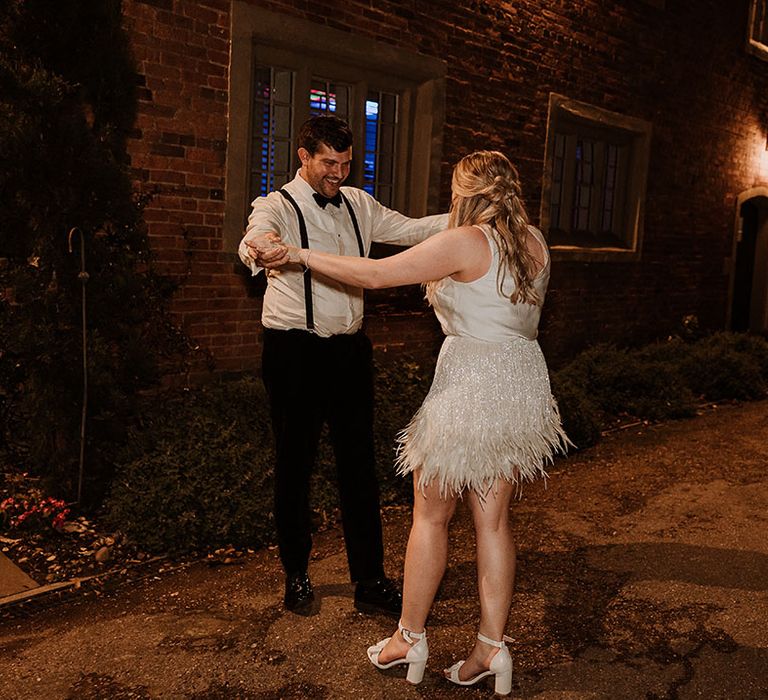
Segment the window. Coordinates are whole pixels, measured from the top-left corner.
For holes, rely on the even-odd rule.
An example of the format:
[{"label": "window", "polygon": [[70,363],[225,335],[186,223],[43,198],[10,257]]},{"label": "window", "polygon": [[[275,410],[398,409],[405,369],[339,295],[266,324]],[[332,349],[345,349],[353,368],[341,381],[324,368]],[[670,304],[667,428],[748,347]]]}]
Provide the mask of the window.
[{"label": "window", "polygon": [[[398,94],[368,89],[365,100],[354,103],[354,85],[312,75],[307,97],[310,115],[333,114],[354,125],[357,120],[364,124],[362,183],[357,183],[386,206],[393,206],[398,115]],[[293,178],[298,165],[295,161],[296,145],[293,138],[296,128],[294,102],[297,97],[295,71],[272,66],[256,65],[254,75],[250,164],[249,201],[280,187]]]},{"label": "window", "polygon": [[439,194],[440,154],[445,98],[445,67],[441,61],[292,17],[272,13],[240,0],[232,2],[232,53],[230,71],[230,124],[227,157],[227,184],[224,232],[226,248],[234,250],[239,242],[252,200],[281,186],[293,178],[299,165],[295,140],[300,125],[313,114],[334,114],[348,121],[354,135],[353,162],[348,184],[363,188],[384,204],[412,216],[421,216],[437,210]]},{"label": "window", "polygon": [[251,141],[251,164],[249,192],[251,199],[280,187],[293,177],[292,169],[293,137],[293,107],[294,75],[292,71],[264,66],[257,66],[254,71],[253,127]]},{"label": "window", "polygon": [[644,197],[650,135],[650,124],[641,120],[630,118],[553,94],[550,98],[549,118],[542,194],[541,225],[553,250],[565,251],[572,257],[622,257],[639,254],[642,225],[642,202]]},{"label": "window", "polygon": [[365,146],[363,188],[385,205],[391,206],[394,189],[395,171],[398,95],[379,91],[370,91],[365,104]]},{"label": "window", "polygon": [[626,247],[624,200],[628,172],[630,144],[609,130],[587,130],[561,123],[554,135],[554,147],[550,203],[549,240],[551,245],[577,245],[590,248],[607,246]]},{"label": "window", "polygon": [[747,47],[750,52],[768,61],[768,0],[752,0],[750,9],[748,39]]}]

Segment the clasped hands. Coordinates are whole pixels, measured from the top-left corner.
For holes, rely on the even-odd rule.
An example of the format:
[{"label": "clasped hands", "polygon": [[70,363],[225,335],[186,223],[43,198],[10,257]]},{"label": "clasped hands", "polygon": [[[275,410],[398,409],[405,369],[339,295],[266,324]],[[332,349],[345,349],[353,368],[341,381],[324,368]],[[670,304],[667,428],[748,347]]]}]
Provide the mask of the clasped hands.
[{"label": "clasped hands", "polygon": [[278,234],[274,232],[263,233],[244,240],[249,255],[258,266],[267,269],[278,268],[288,263],[301,263],[298,248],[284,244]]}]

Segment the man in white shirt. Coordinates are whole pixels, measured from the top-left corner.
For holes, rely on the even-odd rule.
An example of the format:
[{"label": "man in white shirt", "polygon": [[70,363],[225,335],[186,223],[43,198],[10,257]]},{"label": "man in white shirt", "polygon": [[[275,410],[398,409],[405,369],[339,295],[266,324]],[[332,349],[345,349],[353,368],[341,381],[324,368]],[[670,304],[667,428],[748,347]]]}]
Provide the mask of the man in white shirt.
[{"label": "man in white shirt", "polygon": [[327,422],[336,460],[343,529],[351,581],[356,582],[355,607],[364,612],[382,612],[398,617],[402,599],[396,585],[385,576],[378,485],[375,475],[373,426],[372,347],[361,329],[363,318],[363,290],[341,284],[296,265],[283,266],[282,249],[273,242],[281,240],[290,245],[339,254],[368,256],[372,241],[410,246],[447,227],[447,214],[412,219],[387,208],[361,189],[341,186],[349,174],[352,155],[352,135],[346,123],[334,116],[311,117],[300,129],[298,154],[302,165],[296,177],[279,191],[255,199],[238,255],[255,275],[266,269],[267,283],[262,312],[263,338],[262,375],[270,401],[276,448],[275,483],[275,518],[281,562],[286,573],[285,607],[303,615],[311,612],[314,595],[307,569],[311,545],[309,482],[322,426]]}]

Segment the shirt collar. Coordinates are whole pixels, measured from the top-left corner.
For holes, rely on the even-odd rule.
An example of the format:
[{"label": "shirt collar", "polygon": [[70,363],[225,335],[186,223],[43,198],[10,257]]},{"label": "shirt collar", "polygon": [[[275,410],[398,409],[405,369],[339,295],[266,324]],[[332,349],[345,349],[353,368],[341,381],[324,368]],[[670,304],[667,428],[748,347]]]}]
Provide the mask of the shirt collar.
[{"label": "shirt collar", "polygon": [[321,211],[325,211],[333,214],[338,213],[341,209],[331,206],[329,206],[324,209],[320,209],[313,198],[315,191],[308,182],[301,177],[299,169],[297,170],[295,178],[291,183],[292,186],[295,190],[295,194],[305,202],[317,208]]},{"label": "shirt collar", "polygon": [[299,169],[297,170],[296,175],[292,184],[293,184],[296,190],[296,194],[302,199],[308,203],[315,205],[312,195],[315,191],[308,182],[301,177]]}]

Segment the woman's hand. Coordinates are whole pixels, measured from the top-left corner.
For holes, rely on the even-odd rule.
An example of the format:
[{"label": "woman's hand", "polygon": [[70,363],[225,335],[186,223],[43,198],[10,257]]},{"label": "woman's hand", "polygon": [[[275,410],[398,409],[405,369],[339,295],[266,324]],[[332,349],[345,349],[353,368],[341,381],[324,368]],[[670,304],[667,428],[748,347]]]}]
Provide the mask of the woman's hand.
[{"label": "woman's hand", "polygon": [[301,249],[293,246],[286,246],[287,262],[292,263],[304,264],[301,255]]},{"label": "woman's hand", "polygon": [[244,241],[249,255],[259,266],[268,269],[278,268],[289,262],[287,251],[288,246],[285,245],[278,234],[273,232],[258,235]]}]

